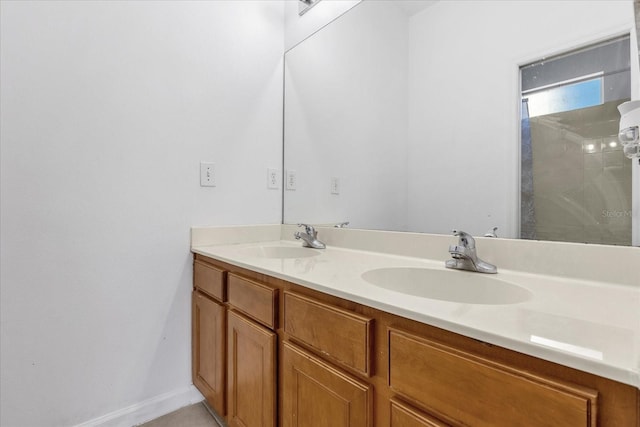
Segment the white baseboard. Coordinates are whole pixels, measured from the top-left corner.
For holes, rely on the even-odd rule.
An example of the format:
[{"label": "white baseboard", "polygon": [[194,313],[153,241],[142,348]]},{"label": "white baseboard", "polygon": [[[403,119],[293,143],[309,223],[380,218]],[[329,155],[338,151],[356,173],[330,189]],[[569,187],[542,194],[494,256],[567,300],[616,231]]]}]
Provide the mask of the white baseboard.
[{"label": "white baseboard", "polygon": [[159,417],[181,408],[204,400],[202,394],[192,385],[187,387],[162,394],[152,398],[99,417],[77,425],[74,427],[132,427]]}]

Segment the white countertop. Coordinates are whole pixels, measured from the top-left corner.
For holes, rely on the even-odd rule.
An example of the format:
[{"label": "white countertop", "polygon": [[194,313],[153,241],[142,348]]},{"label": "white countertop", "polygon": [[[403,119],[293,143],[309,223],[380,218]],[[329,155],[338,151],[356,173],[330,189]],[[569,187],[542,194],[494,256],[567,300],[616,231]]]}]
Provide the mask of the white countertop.
[{"label": "white countertop", "polygon": [[[316,290],[470,337],[631,385],[640,388],[640,287],[529,273],[499,268],[497,278],[527,289],[533,294],[529,300],[515,304],[497,305],[471,304],[436,300],[404,294],[372,285],[360,277],[367,271],[384,267],[418,267],[444,270],[444,259],[434,260],[329,246],[316,256],[301,258],[275,259],[253,256],[248,248],[270,246],[301,247],[299,242],[275,240],[250,243],[192,246],[193,252],[241,267],[269,275]],[[460,272],[460,274],[481,274]]]}]

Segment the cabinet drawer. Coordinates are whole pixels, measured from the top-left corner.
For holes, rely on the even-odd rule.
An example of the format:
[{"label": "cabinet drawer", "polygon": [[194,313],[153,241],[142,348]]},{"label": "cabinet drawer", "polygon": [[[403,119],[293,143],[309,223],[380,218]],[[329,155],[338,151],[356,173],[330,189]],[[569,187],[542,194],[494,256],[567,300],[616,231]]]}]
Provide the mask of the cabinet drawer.
[{"label": "cabinet drawer", "polygon": [[194,286],[203,292],[224,303],[225,297],[225,280],[226,272],[198,260],[194,260]]},{"label": "cabinet drawer", "polygon": [[395,399],[391,399],[391,408],[390,415],[391,419],[390,423],[390,427],[449,427],[449,425],[421,412],[399,400]]},{"label": "cabinet drawer", "polygon": [[368,376],[372,374],[371,352],[373,319],[311,299],[291,293],[285,292],[284,299],[284,330],[292,337],[331,358],[336,362]]},{"label": "cabinet drawer", "polygon": [[493,362],[405,332],[390,328],[388,333],[389,343],[389,383],[393,390],[413,400],[433,412],[458,421],[464,425],[490,427],[503,426],[596,427],[597,391],[541,377],[501,364]]},{"label": "cabinet drawer", "polygon": [[276,329],[277,303],[278,290],[257,282],[243,278],[234,274],[229,274],[227,292],[228,302],[241,312],[255,320],[272,329]]}]

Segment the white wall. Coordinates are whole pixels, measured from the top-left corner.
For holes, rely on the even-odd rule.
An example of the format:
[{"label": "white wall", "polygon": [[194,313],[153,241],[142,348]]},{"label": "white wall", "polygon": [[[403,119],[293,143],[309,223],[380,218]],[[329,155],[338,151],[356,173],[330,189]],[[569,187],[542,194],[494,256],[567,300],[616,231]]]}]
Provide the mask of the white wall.
[{"label": "white wall", "polygon": [[[350,227],[401,230],[406,230],[406,199],[407,77],[408,17],[402,10],[388,2],[367,1],[286,53],[285,65],[285,164],[288,170],[296,170],[297,186],[296,191],[285,191],[285,223],[322,223],[350,221]],[[338,177],[340,185],[339,195],[331,194],[331,177]]]},{"label": "white wall", "polygon": [[[266,189],[266,167],[281,167],[283,5],[281,1],[140,2],[62,1],[23,2],[3,1],[1,13],[1,368],[1,426],[62,426],[75,425],[190,385],[190,313],[191,263],[189,227],[200,224],[279,223],[281,212],[281,192]],[[199,161],[216,162],[218,187],[199,188]]]},{"label": "white wall", "polygon": [[[502,237],[517,236],[519,179],[518,66],[537,59],[627,32],[634,27],[630,0],[614,1],[526,1],[508,2],[498,1],[442,1],[411,18],[410,40],[409,109],[409,229],[445,233],[456,227],[479,235],[496,224]],[[632,78],[638,79],[637,69]]]}]

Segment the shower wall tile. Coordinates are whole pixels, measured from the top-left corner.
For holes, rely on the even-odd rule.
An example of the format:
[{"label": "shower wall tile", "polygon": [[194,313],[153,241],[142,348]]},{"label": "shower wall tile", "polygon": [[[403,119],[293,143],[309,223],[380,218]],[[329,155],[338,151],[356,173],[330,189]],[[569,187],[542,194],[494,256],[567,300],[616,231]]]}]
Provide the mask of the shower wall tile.
[{"label": "shower wall tile", "polygon": [[[613,134],[603,137],[603,130],[596,127],[580,127],[572,129],[563,123],[562,113],[530,119],[530,125],[532,142],[534,203],[533,210],[535,218],[535,234],[539,239],[626,245],[630,244],[631,226],[631,163],[624,157],[620,146],[616,143],[617,135]],[[604,111],[609,111],[609,107],[598,106]]]}]

